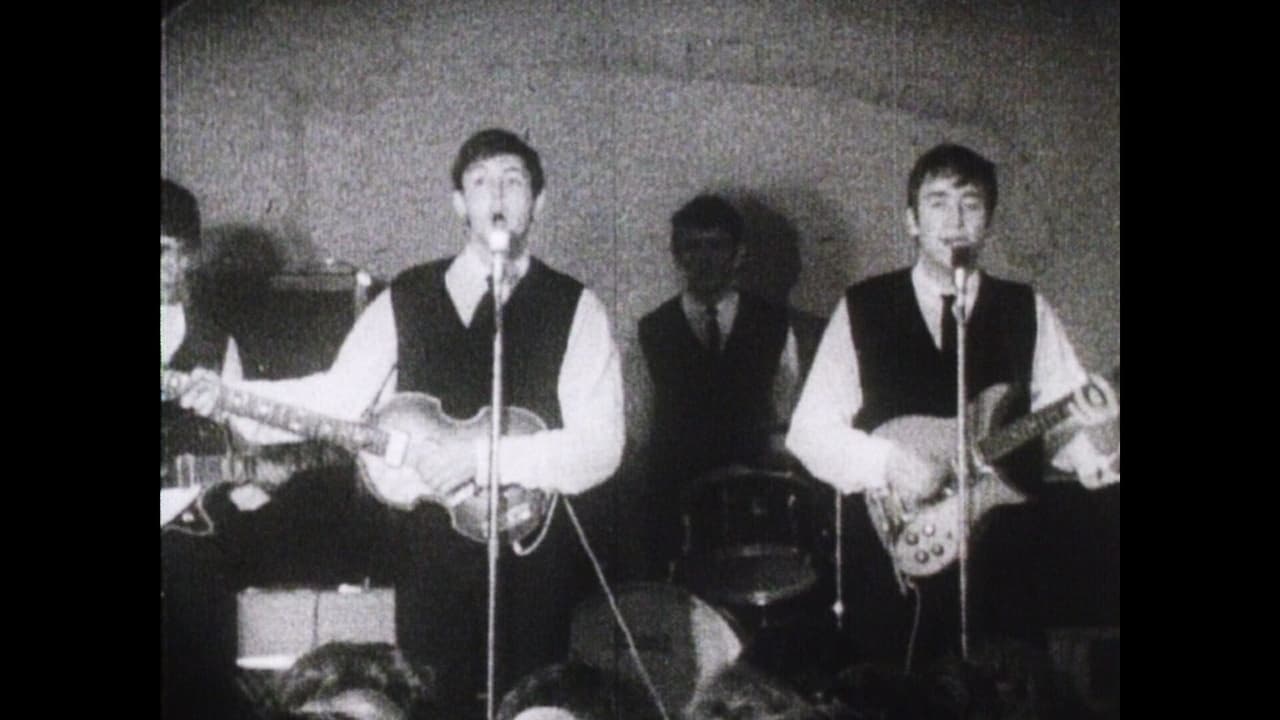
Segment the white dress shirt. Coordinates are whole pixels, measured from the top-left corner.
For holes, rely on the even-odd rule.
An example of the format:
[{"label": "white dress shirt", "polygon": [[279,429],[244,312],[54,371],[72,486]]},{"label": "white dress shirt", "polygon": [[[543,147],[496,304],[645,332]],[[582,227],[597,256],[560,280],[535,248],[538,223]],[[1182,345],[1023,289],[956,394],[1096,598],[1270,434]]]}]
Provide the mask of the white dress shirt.
[{"label": "white dress shirt", "polygon": [[[788,325],[785,343],[781,353],[771,392],[775,421],[778,425],[784,425],[790,420],[799,390],[800,366],[797,341],[793,329]],[[686,291],[681,296],[681,306],[685,317],[696,337],[704,345],[708,344],[707,331],[708,311],[707,306]],[[731,290],[716,303],[716,320],[719,327],[722,344],[727,342],[738,313],[740,294],[735,290]]]},{"label": "white dress shirt", "polygon": [[[893,442],[852,427],[852,421],[863,405],[863,397],[856,351],[851,339],[847,297],[841,297],[821,339],[810,373],[793,416],[786,444],[813,475],[847,494],[886,486],[886,462]],[[1039,293],[1035,294],[1036,331],[1030,388],[1032,412],[1066,396],[1089,380],[1086,372],[1080,364],[1055,312]],[[1105,477],[1109,481],[1119,480],[1110,469],[1111,458],[1099,452],[1082,432],[1066,441],[1050,432],[1047,446],[1060,448],[1051,456],[1053,465],[1064,471],[1073,471],[1092,487],[1094,478]],[[910,275],[918,306],[936,346],[941,347],[942,294],[954,294],[954,287],[938,283],[917,264]],[[971,311],[981,285],[981,273],[973,273],[966,289],[966,311]]]},{"label": "white dress shirt", "polygon": [[[521,436],[504,437],[499,457],[503,483],[572,494],[587,490],[608,478],[619,466],[625,435],[620,359],[604,307],[592,290],[583,288],[573,319],[556,387],[564,428]],[[395,392],[398,339],[389,290],[373,300],[352,326],[329,371],[297,379],[236,383],[237,387],[258,395],[344,420],[356,420]],[[468,325],[487,289],[488,265],[469,244],[451,263],[445,274],[446,290],[460,319]],[[252,442],[271,443],[296,440],[296,436],[244,419],[233,419],[233,426]],[[475,442],[479,478],[488,475],[488,438],[477,438]],[[516,285],[530,267],[528,254],[512,262]]]}]

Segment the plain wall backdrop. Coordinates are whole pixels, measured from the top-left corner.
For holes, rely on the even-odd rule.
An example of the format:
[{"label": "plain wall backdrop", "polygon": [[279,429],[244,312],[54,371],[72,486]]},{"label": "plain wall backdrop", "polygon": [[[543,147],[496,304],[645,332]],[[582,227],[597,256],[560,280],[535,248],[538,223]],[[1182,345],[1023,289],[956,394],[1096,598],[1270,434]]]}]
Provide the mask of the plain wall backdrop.
[{"label": "plain wall backdrop", "polygon": [[[610,309],[633,392],[639,367],[636,321],[680,288],[668,251],[669,216],[702,190],[725,192],[748,213],[750,253],[742,282],[811,314],[828,315],[847,283],[909,263],[914,251],[903,225],[906,177],[916,156],[939,141],[967,143],[997,162],[1001,189],[993,244],[983,263],[995,273],[1034,283],[1058,310],[1085,366],[1100,372],[1120,363],[1120,152],[1119,2],[929,2],[596,1],[465,0],[460,2],[247,0],[188,0],[162,22],[161,103],[162,171],[197,194],[214,245],[222,227],[254,227],[271,238],[284,265],[299,269],[328,256],[387,278],[417,262],[455,253],[462,244],[461,225],[450,209],[448,169],[457,148],[474,130],[497,125],[523,133],[541,153],[548,176],[547,204],[532,241],[536,254],[592,286]],[[630,396],[629,434],[640,438],[647,429]]]}]

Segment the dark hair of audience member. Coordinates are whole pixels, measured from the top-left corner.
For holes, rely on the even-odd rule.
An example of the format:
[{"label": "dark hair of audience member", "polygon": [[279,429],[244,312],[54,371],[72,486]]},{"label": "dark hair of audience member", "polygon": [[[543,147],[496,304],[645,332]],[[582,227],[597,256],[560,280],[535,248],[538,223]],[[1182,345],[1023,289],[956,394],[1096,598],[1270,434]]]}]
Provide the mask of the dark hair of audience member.
[{"label": "dark hair of audience member", "polygon": [[653,702],[643,690],[612,674],[577,661],[569,661],[540,669],[522,679],[503,698],[497,712],[497,720],[513,720],[522,712],[533,707],[552,707],[565,710],[579,720],[657,720],[660,716]]},{"label": "dark hair of audience member", "polygon": [[736,663],[725,668],[696,693],[686,712],[688,720],[820,720],[825,715],[797,692],[787,686],[781,681],[743,663]]},{"label": "dark hair of audience member", "polygon": [[343,694],[364,691],[381,696],[402,711],[405,717],[414,717],[430,700],[430,688],[396,647],[386,643],[331,642],[316,648],[302,656],[284,675],[277,686],[281,706],[288,712],[296,714],[307,705],[334,699]]}]

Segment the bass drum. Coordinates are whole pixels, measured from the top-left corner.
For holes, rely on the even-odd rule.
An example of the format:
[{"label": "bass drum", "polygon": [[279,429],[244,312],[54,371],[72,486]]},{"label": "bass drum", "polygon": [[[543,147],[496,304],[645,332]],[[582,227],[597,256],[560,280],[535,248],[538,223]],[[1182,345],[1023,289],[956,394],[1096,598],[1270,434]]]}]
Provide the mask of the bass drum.
[{"label": "bass drum", "polygon": [[[634,640],[638,655],[671,717],[677,717],[693,699],[695,692],[725,667],[736,661],[743,652],[742,636],[732,620],[710,605],[680,588],[659,583],[628,583],[615,588],[614,594],[618,607]],[[631,681],[639,688],[646,687],[605,595],[597,594],[583,603],[575,610],[571,626],[571,655],[587,664]]]}]

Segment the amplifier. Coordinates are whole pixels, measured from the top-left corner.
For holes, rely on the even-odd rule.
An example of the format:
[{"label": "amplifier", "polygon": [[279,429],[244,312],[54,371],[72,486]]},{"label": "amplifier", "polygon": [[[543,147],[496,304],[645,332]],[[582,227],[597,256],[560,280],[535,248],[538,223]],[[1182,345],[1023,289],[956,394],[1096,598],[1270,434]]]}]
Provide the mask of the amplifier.
[{"label": "amplifier", "polygon": [[393,588],[371,588],[355,585],[342,585],[335,588],[248,588],[237,595],[238,650],[237,665],[250,670],[286,670],[302,655],[314,648],[332,641],[395,643],[395,598]]}]

